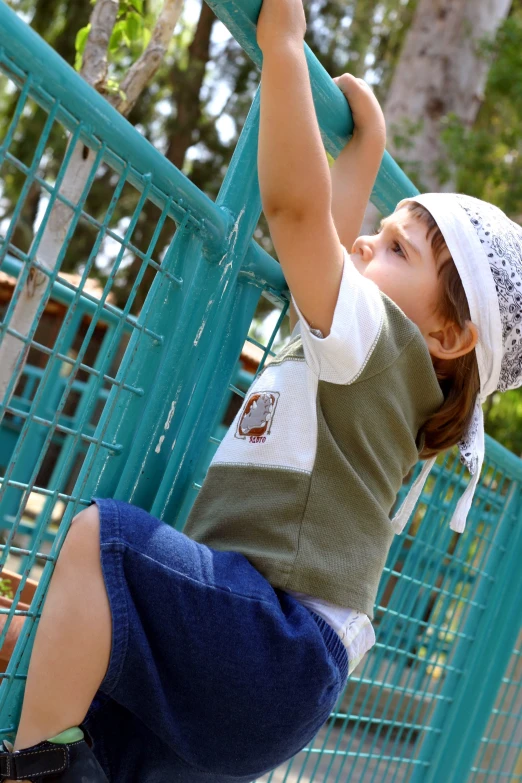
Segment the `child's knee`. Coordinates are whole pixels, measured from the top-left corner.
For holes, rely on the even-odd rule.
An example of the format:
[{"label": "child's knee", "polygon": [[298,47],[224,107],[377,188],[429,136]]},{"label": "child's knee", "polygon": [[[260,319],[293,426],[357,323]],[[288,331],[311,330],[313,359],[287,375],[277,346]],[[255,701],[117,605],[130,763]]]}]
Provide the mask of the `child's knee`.
[{"label": "child's knee", "polygon": [[91,560],[99,561],[100,556],[99,533],[100,524],[99,515],[96,505],[93,504],[76,515],[72,522],[63,545],[58,561],[57,565],[72,561],[77,564],[80,562],[85,563]]},{"label": "child's knee", "polygon": [[73,519],[71,526],[71,531],[74,527],[75,530],[80,527],[84,528],[86,527],[92,529],[92,528],[99,529],[99,513],[96,504],[92,504],[77,514]]}]

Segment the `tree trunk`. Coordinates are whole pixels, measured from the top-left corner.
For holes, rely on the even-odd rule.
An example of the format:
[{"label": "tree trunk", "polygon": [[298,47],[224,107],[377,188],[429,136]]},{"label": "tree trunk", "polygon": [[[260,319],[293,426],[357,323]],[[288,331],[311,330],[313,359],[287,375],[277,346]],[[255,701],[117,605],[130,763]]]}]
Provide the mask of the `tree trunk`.
[{"label": "tree trunk", "polygon": [[[29,336],[38,311],[42,309],[42,303],[48,283],[48,277],[38,269],[32,268],[13,311],[9,326],[25,339]],[[59,253],[74,215],[72,208],[56,199],[41,239],[37,254],[38,261],[51,272],[55,269]],[[30,346],[19,338],[6,332],[0,347],[0,400],[7,404],[16,386],[16,379],[20,377]],[[89,150],[80,142],[74,148],[60,192],[68,201],[75,205],[79,202],[93,165],[96,155],[93,151]],[[12,380],[11,391],[7,396],[7,390]]]},{"label": "tree trunk", "polygon": [[[172,88],[171,97],[176,107],[175,117],[167,127],[170,136],[165,156],[171,162],[180,170],[182,170],[187,150],[197,141],[198,126],[202,118],[203,105],[200,96],[210,52],[212,30],[217,19],[211,8],[203,1],[194,37],[188,49],[188,58],[187,67],[182,70],[176,61],[169,74],[169,81]],[[140,247],[148,247],[156,227],[155,213],[157,209],[149,200],[144,206],[135,231],[136,238]],[[141,258],[135,257],[126,275],[127,284],[117,292],[117,304],[123,304],[126,300],[143,262]],[[170,243],[175,232],[171,221],[166,221],[156,241],[156,250],[160,251]],[[136,308],[141,308],[147,292],[155,274],[150,266],[146,271],[135,301]]]},{"label": "tree trunk", "polygon": [[[512,0],[419,0],[412,26],[407,33],[401,57],[395,70],[386,100],[383,106],[387,127],[388,140],[387,149],[404,169],[421,192],[452,192],[454,188],[454,175],[441,141],[441,132],[446,117],[452,113],[467,127],[472,127],[483,100],[486,81],[491,61],[484,45],[494,41],[498,29],[509,13]],[[371,233],[375,228],[377,210],[370,205],[363,226],[363,233]]]},{"label": "tree trunk", "polygon": [[195,133],[202,114],[202,106],[200,98],[200,94],[210,53],[210,42],[213,27],[217,20],[215,14],[207,4],[203,2],[194,37],[188,49],[188,64],[185,70],[181,71],[177,63],[172,68],[169,78],[172,88],[172,98],[176,104],[177,110],[175,122],[166,152],[166,156],[178,169],[182,169],[187,149],[192,145]]},{"label": "tree trunk", "polygon": [[[42,271],[32,268],[25,284],[14,307],[9,325],[19,336],[6,333],[0,347],[0,403],[7,406],[22,372],[30,346],[28,340],[39,311],[42,312],[49,295],[48,277]],[[124,116],[131,111],[140,94],[159,66],[182,10],[182,0],[164,0],[163,7],[158,17],[146,50],[128,72],[122,83],[126,91],[123,101],[119,96],[108,99]],[[85,80],[104,94],[107,72],[107,50],[119,8],[119,0],[97,0],[91,16],[91,27],[84,53],[81,74]],[[61,201],[55,200],[36,254],[39,263],[50,272],[54,271],[58,263],[60,253],[74,216],[73,210]],[[96,161],[96,153],[79,141],[72,150],[67,169],[60,188],[60,194],[75,206],[79,203]]]}]

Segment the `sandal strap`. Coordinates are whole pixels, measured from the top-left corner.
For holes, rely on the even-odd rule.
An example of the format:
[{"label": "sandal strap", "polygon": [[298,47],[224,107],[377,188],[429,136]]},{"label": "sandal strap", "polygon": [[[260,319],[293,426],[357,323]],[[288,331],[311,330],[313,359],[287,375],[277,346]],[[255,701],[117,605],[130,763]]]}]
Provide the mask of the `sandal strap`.
[{"label": "sandal strap", "polygon": [[10,779],[15,780],[27,780],[31,781],[57,774],[67,769],[69,765],[69,750],[67,745],[57,745],[46,741],[35,746],[14,752],[0,751],[0,780]]}]

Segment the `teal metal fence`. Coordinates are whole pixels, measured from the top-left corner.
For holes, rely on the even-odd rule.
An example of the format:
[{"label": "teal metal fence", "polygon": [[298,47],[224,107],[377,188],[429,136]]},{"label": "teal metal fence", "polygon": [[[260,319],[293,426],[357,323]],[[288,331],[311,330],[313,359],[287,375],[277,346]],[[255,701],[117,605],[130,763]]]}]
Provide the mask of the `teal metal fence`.
[{"label": "teal metal fence", "polygon": [[[7,622],[0,636],[1,646],[15,614],[27,618],[0,685],[0,737],[12,736],[17,724],[32,641],[54,563],[73,515],[95,494],[120,498],[144,507],[181,530],[223,430],[223,417],[232,394],[245,393],[249,380],[237,362],[262,295],[281,312],[260,364],[269,360],[279,326],[286,315],[289,298],[279,265],[252,239],[261,211],[256,165],[260,94],[255,98],[218,197],[214,203],[145,140],[0,1],[0,89],[13,100],[12,120],[0,141],[0,189],[12,175],[22,179],[21,195],[13,211],[0,221],[0,268],[13,276],[13,289],[0,321],[0,378],[3,356],[10,356],[10,373],[0,395],[0,529],[5,535],[0,551],[0,565],[20,571],[13,602],[0,598]],[[522,461],[488,438],[484,471],[466,532],[461,537],[449,530],[448,519],[465,476],[454,452],[440,457],[405,536],[395,538],[378,594],[376,620],[377,644],[352,676],[331,717],[311,745],[263,781],[407,781],[411,783],[476,783],[522,779],[522,669],[520,651],[522,575]],[[336,157],[353,128],[345,100],[311,52],[307,51],[316,109],[326,148]],[[256,63],[261,64],[254,31],[260,0],[212,0],[209,4]],[[385,215],[393,210],[398,200],[417,191],[387,155],[371,198]],[[78,285],[59,272],[75,234],[88,226],[94,238],[89,255],[82,259]],[[29,248],[14,240],[27,199],[37,189],[43,207]],[[125,277],[128,254],[140,262],[123,310],[114,306],[109,297]],[[58,329],[44,339],[38,331],[47,303],[57,299],[65,310]],[[94,182],[111,171],[111,200],[102,218],[97,214],[91,195]],[[149,246],[140,248],[136,229],[144,209],[152,203],[158,215]],[[20,132],[25,117],[38,117],[42,130],[32,149],[21,152]],[[86,286],[103,256],[107,279],[96,296]],[[176,233],[166,249],[159,244],[160,232],[170,221]],[[65,217],[59,243],[53,235],[53,217],[59,209]],[[40,581],[29,607],[24,605],[30,576]],[[114,219],[125,199],[133,204],[123,221]],[[58,163],[56,176],[48,176],[46,163],[53,154]],[[73,167],[77,173],[76,192],[70,185]],[[95,352],[92,347],[100,330],[104,333]],[[107,241],[117,251],[107,260]],[[52,470],[44,470],[52,455]]]}]

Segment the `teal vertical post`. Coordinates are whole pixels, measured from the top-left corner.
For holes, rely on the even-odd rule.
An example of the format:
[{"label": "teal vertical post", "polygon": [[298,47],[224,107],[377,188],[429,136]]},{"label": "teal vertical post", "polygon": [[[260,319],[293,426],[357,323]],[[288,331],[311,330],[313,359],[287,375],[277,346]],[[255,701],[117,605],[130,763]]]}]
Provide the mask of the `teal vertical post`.
[{"label": "teal vertical post", "polygon": [[[451,697],[453,703],[441,700],[430,720],[430,728],[444,727],[442,732],[431,731],[422,745],[419,761],[428,763],[428,767],[418,766],[408,783],[461,783],[466,780],[488,721],[508,662],[520,630],[520,596],[522,592],[522,570],[520,566],[520,553],[522,549],[522,496],[520,482],[513,482],[510,495],[503,514],[490,535],[495,537],[496,545],[484,570],[496,576],[494,584],[483,578],[474,599],[477,604],[487,604],[483,614],[476,608],[471,611],[461,632],[474,641],[470,643],[462,641],[452,661],[452,666],[463,671],[461,675],[448,675],[441,695]],[[518,619],[514,622],[507,621],[509,617]]]},{"label": "teal vertical post", "polygon": [[152,509],[153,513],[170,521],[177,520],[177,526],[181,528],[183,520],[178,518],[179,511],[192,482],[203,443],[207,443],[216,423],[216,416],[222,398],[229,384],[262,290],[254,279],[250,284],[247,280],[237,280],[261,212],[261,201],[257,171],[260,97],[258,90],[233,156],[216,202],[218,206],[231,216],[231,232],[220,263],[227,274],[220,277],[219,286],[211,294],[217,305],[206,351],[206,359],[195,382],[193,395],[194,403],[183,414],[183,419]]}]

